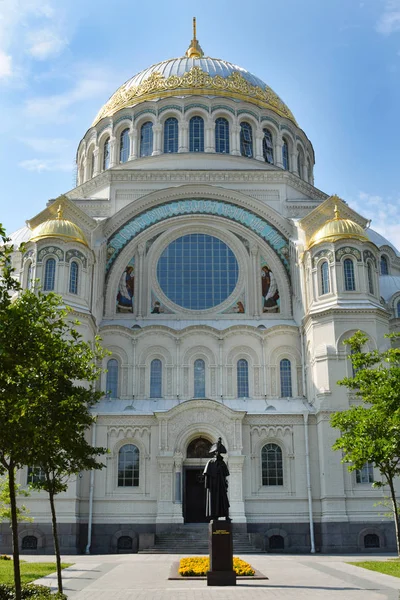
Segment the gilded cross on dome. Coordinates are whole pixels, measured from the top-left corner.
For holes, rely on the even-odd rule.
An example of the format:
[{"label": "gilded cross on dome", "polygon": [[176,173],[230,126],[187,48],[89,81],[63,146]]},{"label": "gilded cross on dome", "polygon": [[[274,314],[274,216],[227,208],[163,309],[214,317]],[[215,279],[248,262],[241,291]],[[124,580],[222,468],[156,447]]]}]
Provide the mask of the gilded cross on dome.
[{"label": "gilded cross on dome", "polygon": [[196,38],[196,17],[193,17],[193,38],[189,47],[187,51],[186,52],[186,56],[190,58],[200,58],[205,55],[197,39]]}]

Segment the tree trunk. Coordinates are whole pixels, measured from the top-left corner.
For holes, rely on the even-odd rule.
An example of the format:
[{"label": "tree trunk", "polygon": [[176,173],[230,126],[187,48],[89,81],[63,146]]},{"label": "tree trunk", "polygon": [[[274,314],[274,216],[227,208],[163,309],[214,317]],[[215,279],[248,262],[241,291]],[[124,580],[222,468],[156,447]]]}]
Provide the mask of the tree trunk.
[{"label": "tree trunk", "polygon": [[388,478],[388,483],[390,488],[392,505],[395,524],[396,539],[397,545],[397,552],[400,557],[400,540],[399,519],[399,515],[394,486],[392,477]]},{"label": "tree trunk", "polygon": [[[63,593],[61,561],[59,543],[56,515],[54,497],[54,492],[49,490],[49,499],[51,508],[52,520],[52,529],[57,568],[58,592]],[[51,484],[48,489],[51,490]]]},{"label": "tree trunk", "polygon": [[12,540],[13,546],[13,564],[14,574],[15,596],[15,600],[21,600],[21,586],[20,563],[18,537],[18,527],[17,508],[16,499],[15,476],[15,471],[13,462],[10,460],[8,467],[9,492],[11,515]]}]

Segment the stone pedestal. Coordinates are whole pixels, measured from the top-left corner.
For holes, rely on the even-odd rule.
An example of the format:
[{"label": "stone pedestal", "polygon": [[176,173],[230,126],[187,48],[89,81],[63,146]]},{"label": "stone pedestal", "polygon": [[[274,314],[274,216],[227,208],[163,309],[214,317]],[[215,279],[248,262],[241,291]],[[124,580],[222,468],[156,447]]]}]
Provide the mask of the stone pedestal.
[{"label": "stone pedestal", "polygon": [[233,548],[232,527],[232,523],[222,520],[210,521],[209,528],[209,543],[210,569],[207,573],[207,586],[236,586],[236,575],[233,569]]}]

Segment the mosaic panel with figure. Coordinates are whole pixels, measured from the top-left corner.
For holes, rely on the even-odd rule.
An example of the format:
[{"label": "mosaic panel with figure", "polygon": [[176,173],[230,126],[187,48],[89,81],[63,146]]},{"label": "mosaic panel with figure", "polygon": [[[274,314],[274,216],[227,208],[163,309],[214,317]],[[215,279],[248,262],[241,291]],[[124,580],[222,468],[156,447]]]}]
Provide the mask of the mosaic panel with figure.
[{"label": "mosaic panel with figure", "polygon": [[120,278],[116,300],[117,306],[117,312],[124,313],[134,313],[134,290],[135,268],[135,260],[133,257],[126,267]]},{"label": "mosaic panel with figure", "polygon": [[274,274],[269,267],[266,261],[262,257],[261,262],[261,278],[262,300],[262,309],[263,313],[280,313],[280,301],[279,292]]}]

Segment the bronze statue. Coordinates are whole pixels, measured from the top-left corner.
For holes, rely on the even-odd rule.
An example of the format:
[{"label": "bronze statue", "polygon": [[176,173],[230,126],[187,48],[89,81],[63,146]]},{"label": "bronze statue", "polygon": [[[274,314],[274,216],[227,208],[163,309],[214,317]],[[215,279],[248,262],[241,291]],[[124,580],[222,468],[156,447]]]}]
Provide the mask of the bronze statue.
[{"label": "bronze statue", "polygon": [[227,454],[227,449],[223,446],[221,437],[217,442],[210,448],[210,454],[213,452],[215,456],[208,461],[203,473],[205,477],[206,497],[206,516],[212,520],[217,520],[221,517],[225,517],[226,521],[230,522],[229,513],[229,502],[227,493],[228,485],[227,478],[230,474],[227,466],[221,454]]}]

